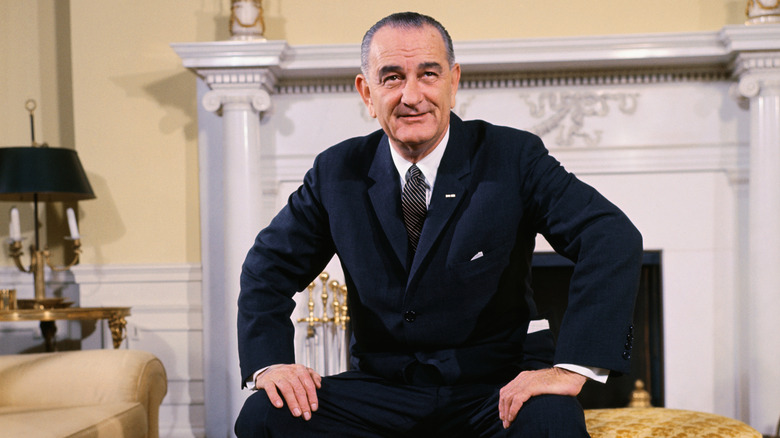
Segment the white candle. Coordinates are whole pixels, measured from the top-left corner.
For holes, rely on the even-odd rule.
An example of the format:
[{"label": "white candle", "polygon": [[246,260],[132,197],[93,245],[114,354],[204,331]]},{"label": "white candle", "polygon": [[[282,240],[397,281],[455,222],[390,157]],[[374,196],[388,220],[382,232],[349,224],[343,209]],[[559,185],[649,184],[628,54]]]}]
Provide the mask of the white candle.
[{"label": "white candle", "polygon": [[71,239],[75,240],[80,239],[75,213],[71,207],[66,210],[71,237]]},{"label": "white candle", "polygon": [[16,242],[21,240],[21,235],[19,213],[17,207],[12,207],[10,211],[10,215],[9,232],[10,239]]}]

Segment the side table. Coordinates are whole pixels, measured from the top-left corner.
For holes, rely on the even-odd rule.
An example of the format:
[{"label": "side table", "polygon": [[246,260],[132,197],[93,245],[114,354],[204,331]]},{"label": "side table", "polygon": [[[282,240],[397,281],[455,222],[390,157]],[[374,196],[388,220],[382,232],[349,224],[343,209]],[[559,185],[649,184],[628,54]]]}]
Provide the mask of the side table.
[{"label": "side table", "polygon": [[114,348],[118,349],[125,337],[126,317],[130,315],[130,307],[67,307],[63,308],[35,309],[19,309],[4,311],[0,311],[0,322],[31,321],[40,321],[40,328],[45,341],[46,352],[53,352],[56,347],[56,326],[55,321],[60,320],[107,320],[111,334]]}]

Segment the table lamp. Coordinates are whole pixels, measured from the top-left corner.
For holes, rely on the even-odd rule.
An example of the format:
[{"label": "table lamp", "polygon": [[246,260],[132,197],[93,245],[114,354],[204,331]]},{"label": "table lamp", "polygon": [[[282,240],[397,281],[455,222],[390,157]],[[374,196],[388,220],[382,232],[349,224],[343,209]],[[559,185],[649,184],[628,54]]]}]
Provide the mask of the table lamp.
[{"label": "table lamp", "polygon": [[7,201],[34,202],[35,242],[30,246],[31,260],[29,268],[25,268],[21,262],[22,244],[19,229],[19,215],[14,207],[11,212],[10,233],[10,251],[17,267],[23,272],[31,272],[34,278],[35,298],[36,306],[42,306],[45,301],[44,261],[53,270],[61,271],[66,270],[77,263],[81,252],[80,238],[72,209],[68,209],[68,220],[74,245],[74,257],[71,263],[63,267],[55,267],[49,259],[49,249],[41,249],[39,239],[39,223],[38,202],[64,202],[92,199],[96,198],[75,150],[43,146],[30,147],[8,147],[0,148],[0,200]]}]

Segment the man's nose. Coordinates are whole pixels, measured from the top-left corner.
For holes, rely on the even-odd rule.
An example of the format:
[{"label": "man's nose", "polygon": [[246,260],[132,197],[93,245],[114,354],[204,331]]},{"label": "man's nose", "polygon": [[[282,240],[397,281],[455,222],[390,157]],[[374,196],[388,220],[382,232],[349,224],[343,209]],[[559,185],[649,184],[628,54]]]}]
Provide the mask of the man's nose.
[{"label": "man's nose", "polygon": [[420,103],[423,99],[423,95],[421,89],[418,79],[413,77],[406,80],[402,93],[402,103],[408,106],[414,106]]}]

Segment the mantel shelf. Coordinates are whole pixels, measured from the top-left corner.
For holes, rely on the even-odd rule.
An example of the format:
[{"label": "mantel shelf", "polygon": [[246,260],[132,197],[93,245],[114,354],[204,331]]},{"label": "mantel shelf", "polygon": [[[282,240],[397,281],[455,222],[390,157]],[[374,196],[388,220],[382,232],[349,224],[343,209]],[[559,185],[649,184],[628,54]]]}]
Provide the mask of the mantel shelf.
[{"label": "mantel shelf", "polygon": [[[672,33],[571,37],[469,41],[454,42],[457,59],[466,74],[504,73],[508,72],[553,70],[560,71],[604,69],[666,68],[727,68],[740,51],[780,51],[780,24],[751,26],[727,26],[716,32]],[[211,42],[173,43],[172,47],[181,58],[185,67],[194,70],[230,68],[268,68],[280,79],[318,79],[352,76],[359,72],[360,45],[310,45],[290,46],[284,41],[219,41]]]}]

